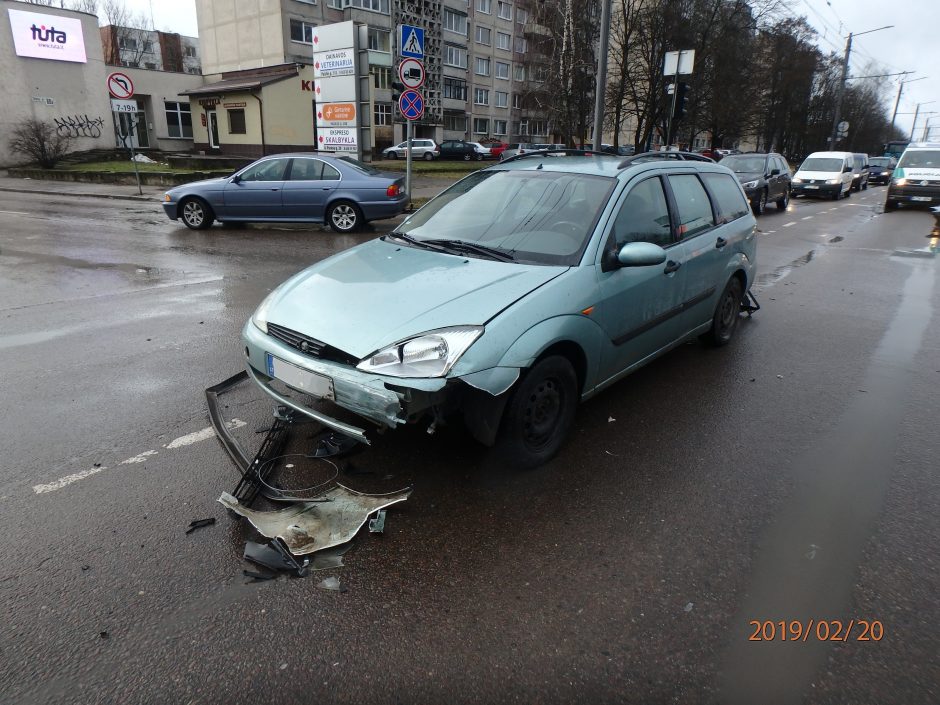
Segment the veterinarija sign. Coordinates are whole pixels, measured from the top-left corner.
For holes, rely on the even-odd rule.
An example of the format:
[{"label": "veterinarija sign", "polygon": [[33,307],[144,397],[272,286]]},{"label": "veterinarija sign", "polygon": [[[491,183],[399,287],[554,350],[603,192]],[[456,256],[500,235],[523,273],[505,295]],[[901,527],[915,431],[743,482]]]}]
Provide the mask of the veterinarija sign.
[{"label": "veterinarija sign", "polygon": [[86,63],[87,61],[81,23],[79,19],[54,15],[48,15],[9,9],[10,24],[14,42],[15,51],[18,56],[63,61]]}]

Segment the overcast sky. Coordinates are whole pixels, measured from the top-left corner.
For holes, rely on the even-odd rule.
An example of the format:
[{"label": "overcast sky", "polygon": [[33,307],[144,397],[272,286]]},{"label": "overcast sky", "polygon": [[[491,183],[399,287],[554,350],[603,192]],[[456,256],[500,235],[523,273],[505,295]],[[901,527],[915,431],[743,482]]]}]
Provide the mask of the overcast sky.
[{"label": "overcast sky", "polygon": [[[916,72],[903,78],[909,79],[930,76],[922,80],[909,83],[904,87],[897,123],[909,134],[916,103],[937,102],[922,106],[922,112],[937,111],[935,115],[926,115],[919,118],[915,139],[920,139],[925,120],[938,127],[931,134],[940,140],[940,0],[786,0],[793,14],[804,15],[820,34],[819,44],[823,50],[843,52],[847,33],[860,33],[888,25],[895,27],[854,38],[849,75],[863,76],[873,60],[886,70],[875,73]],[[131,10],[152,16],[156,28],[193,36],[198,35],[194,0],[124,0]],[[892,77],[890,91],[885,97],[886,109],[892,111],[900,77]]]}]

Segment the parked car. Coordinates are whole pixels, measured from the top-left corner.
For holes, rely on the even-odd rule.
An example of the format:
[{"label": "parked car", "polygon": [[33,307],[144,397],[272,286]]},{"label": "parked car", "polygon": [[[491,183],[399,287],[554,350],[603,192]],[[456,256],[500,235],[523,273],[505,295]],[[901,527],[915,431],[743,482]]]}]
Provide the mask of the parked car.
[{"label": "parked car", "polygon": [[[412,158],[415,159],[421,158],[429,161],[439,157],[439,147],[433,139],[412,139]],[[402,158],[403,159],[407,157],[407,141],[403,141],[397,145],[385,149],[382,153],[385,158],[394,159]]]},{"label": "parked car", "polygon": [[940,143],[930,143],[919,142],[909,144],[904,151],[893,173],[886,196],[885,212],[895,210],[900,204],[913,205],[926,205],[940,203]]},{"label": "parked car", "polygon": [[485,157],[482,148],[474,143],[461,140],[446,140],[440,144],[439,153],[440,159],[462,159],[466,161],[475,160],[481,160]]},{"label": "parked car", "polygon": [[855,191],[867,190],[869,181],[869,158],[867,154],[859,153],[852,153],[852,173],[853,177],[852,188]]},{"label": "parked car", "polygon": [[707,148],[703,149],[695,150],[695,153],[709,158],[715,161],[719,161],[725,155],[720,154],[718,150]]},{"label": "parked car", "polygon": [[[368,443],[367,427],[393,429],[407,423],[429,422],[431,429],[449,417],[462,417],[472,436],[493,449],[507,468],[531,467],[547,461],[560,449],[573,424],[578,405],[668,350],[701,336],[717,346],[731,341],[756,270],[756,220],[732,171],[713,163],[678,161],[626,163],[621,156],[564,155],[544,160],[535,155],[474,172],[438,195],[388,234],[318,262],[290,279],[267,296],[242,329],[248,375],[272,398],[331,429]],[[330,407],[338,407],[359,417],[359,424],[338,420]]]},{"label": "parked car", "polygon": [[890,181],[892,173],[897,163],[895,159],[891,157],[873,157],[869,159],[869,183],[876,184],[886,184]]},{"label": "parked car", "polygon": [[298,222],[325,223],[338,232],[353,232],[369,221],[393,217],[403,212],[409,203],[402,175],[384,173],[351,157],[311,153],[290,153],[268,156],[256,161],[229,177],[194,182],[170,189],[164,195],[163,209],[171,220],[181,219],[189,229],[206,229],[216,220],[225,223],[263,222]]},{"label": "parked car", "polygon": [[798,168],[791,181],[791,195],[795,197],[802,195],[823,196],[837,200],[843,196],[850,196],[853,181],[852,170],[853,154],[846,152],[830,152],[817,152],[810,154]]},{"label": "parked car", "polygon": [[511,143],[500,155],[500,160],[504,160],[519,154],[524,154],[527,152],[533,151],[539,148],[535,143]]},{"label": "parked car", "polygon": [[775,153],[745,153],[734,155],[728,155],[720,162],[735,173],[752,205],[755,215],[761,215],[769,202],[774,202],[779,210],[784,210],[788,207],[791,185],[790,167],[782,155]]},{"label": "parked car", "polygon": [[498,159],[501,155],[509,146],[507,143],[494,139],[490,141],[486,140],[481,141],[482,145],[490,149],[491,155],[494,158]]},{"label": "parked car", "polygon": [[490,159],[493,157],[491,148],[478,142],[469,142],[475,149],[477,155],[479,155],[484,159]]}]

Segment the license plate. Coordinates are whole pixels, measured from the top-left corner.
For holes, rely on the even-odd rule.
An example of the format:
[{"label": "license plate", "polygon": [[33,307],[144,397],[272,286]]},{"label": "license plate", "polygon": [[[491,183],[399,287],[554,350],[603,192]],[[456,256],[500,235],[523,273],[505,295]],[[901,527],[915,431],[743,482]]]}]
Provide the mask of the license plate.
[{"label": "license plate", "polygon": [[312,372],[275,357],[267,352],[266,359],[268,376],[278,379],[290,387],[317,397],[331,400],[335,399],[333,380],[329,377]]},{"label": "license plate", "polygon": [[929,202],[932,201],[932,198],[927,196],[913,196],[912,198],[911,196],[911,201],[925,202]]},{"label": "license plate", "polygon": [[805,188],[808,189],[817,189],[820,188],[816,185],[806,185]]}]

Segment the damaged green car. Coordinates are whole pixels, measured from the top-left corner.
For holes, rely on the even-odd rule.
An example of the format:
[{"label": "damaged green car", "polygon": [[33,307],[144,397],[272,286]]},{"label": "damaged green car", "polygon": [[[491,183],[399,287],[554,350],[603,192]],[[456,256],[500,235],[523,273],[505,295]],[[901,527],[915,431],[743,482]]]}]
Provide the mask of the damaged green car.
[{"label": "damaged green car", "polygon": [[[560,449],[573,422],[577,405],[671,348],[698,335],[719,346],[731,340],[755,274],[755,220],[737,180],[727,168],[707,163],[631,162],[630,158],[567,152],[526,154],[466,177],[429,202],[389,234],[318,262],[279,286],[261,304],[242,330],[249,376],[274,399],[336,431],[368,443],[367,426],[394,427],[408,423],[438,424],[460,416],[473,436],[516,466],[531,467],[547,461]],[[353,413],[353,421],[338,418],[331,404]]]}]

